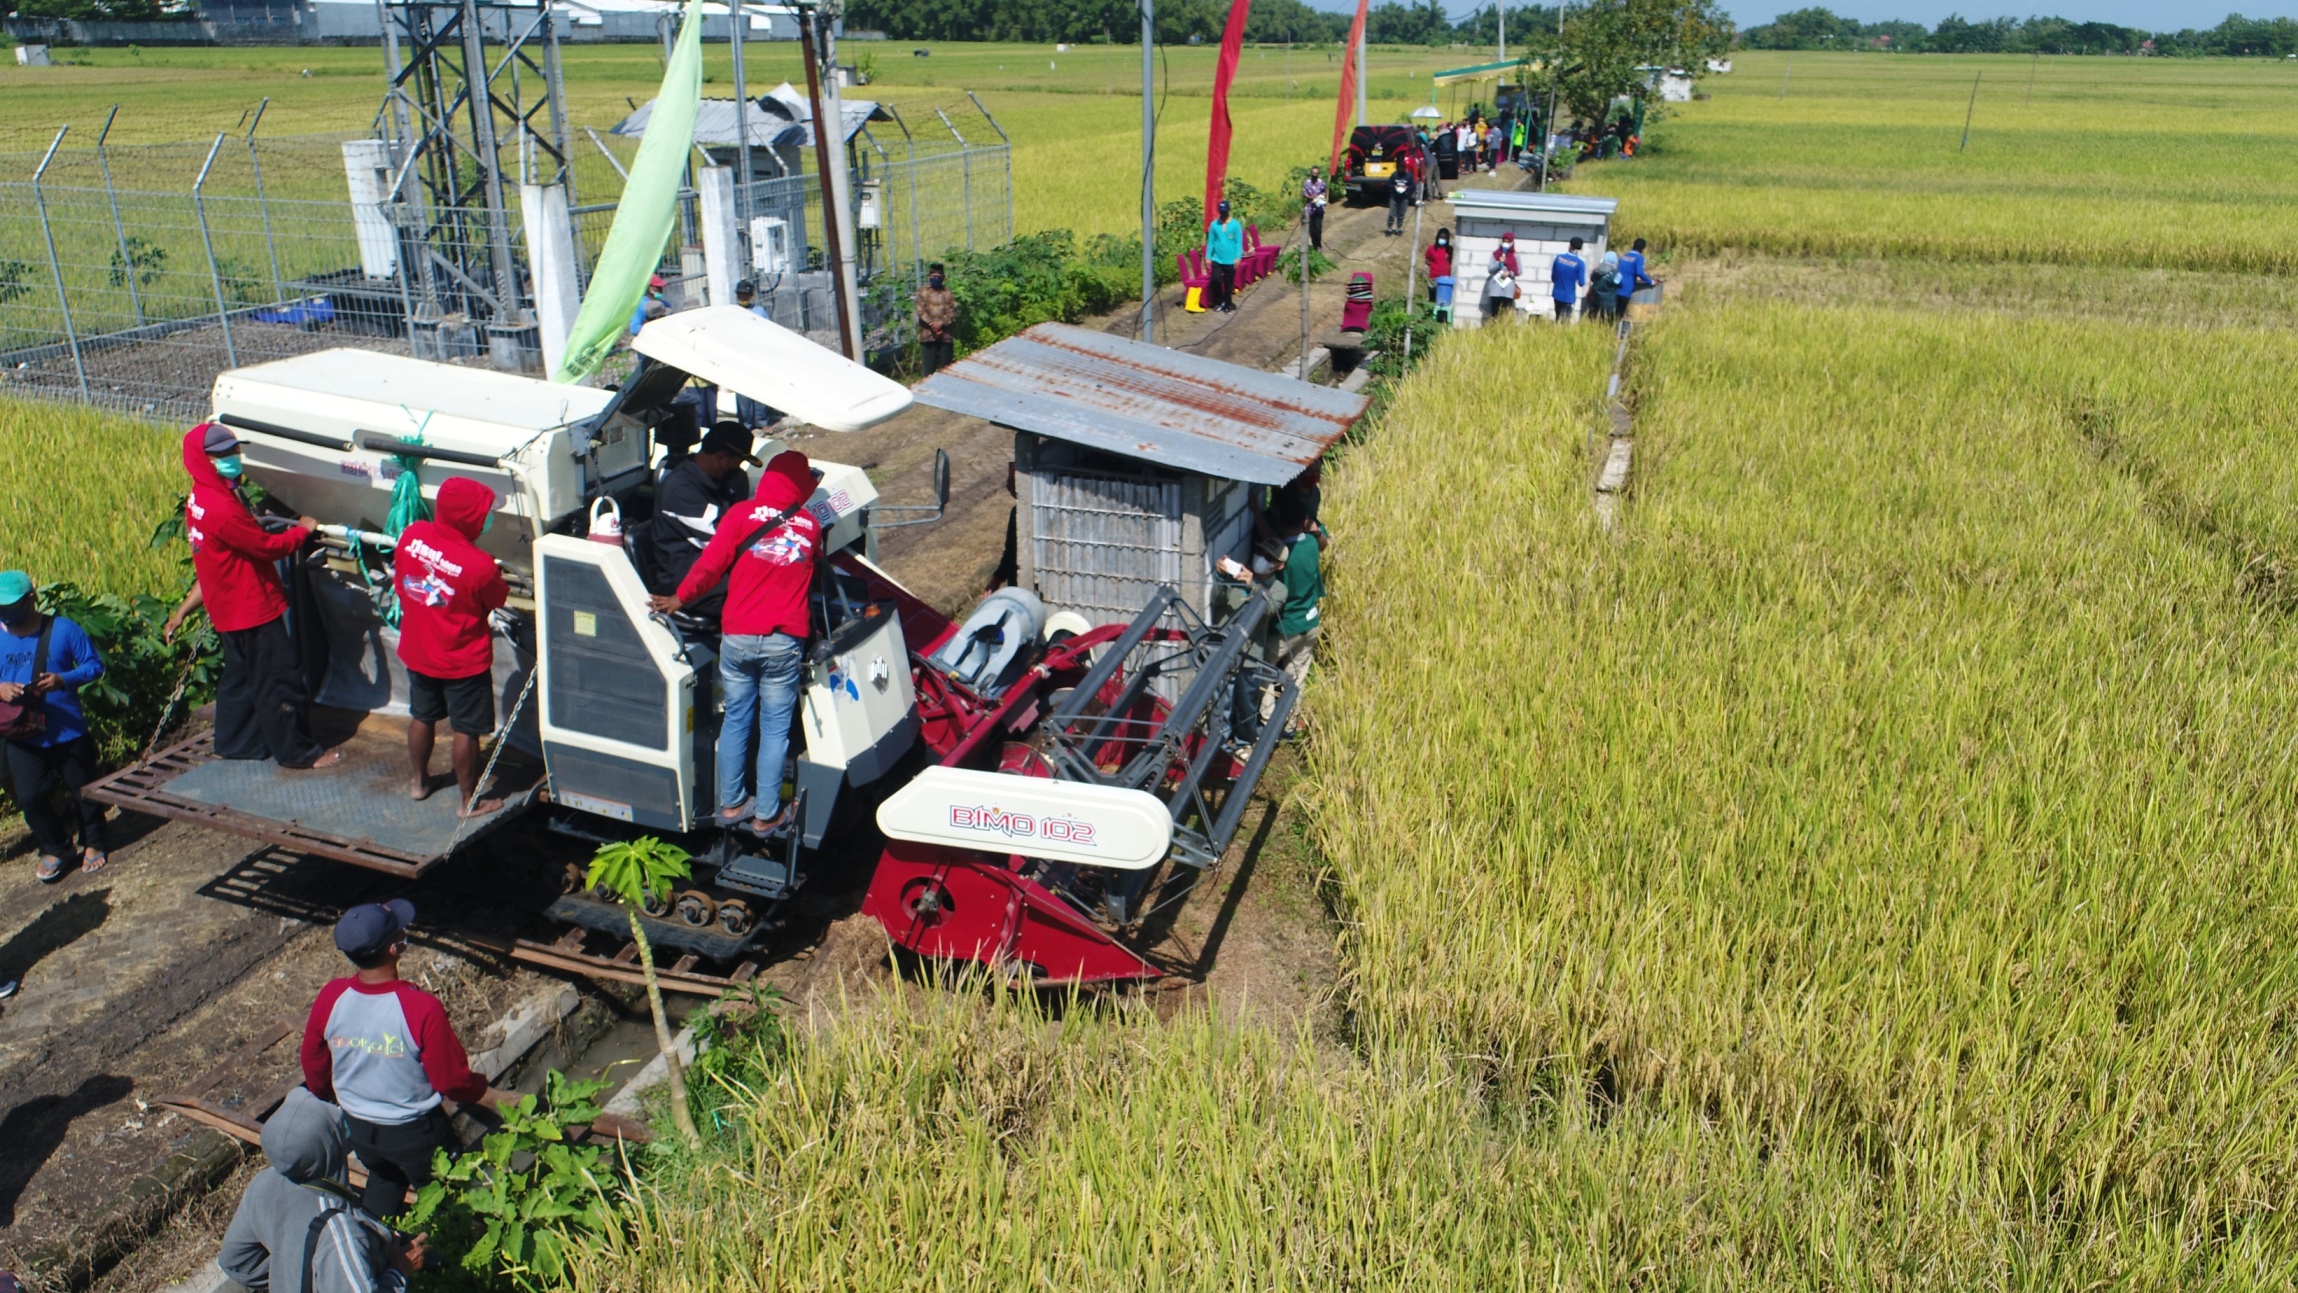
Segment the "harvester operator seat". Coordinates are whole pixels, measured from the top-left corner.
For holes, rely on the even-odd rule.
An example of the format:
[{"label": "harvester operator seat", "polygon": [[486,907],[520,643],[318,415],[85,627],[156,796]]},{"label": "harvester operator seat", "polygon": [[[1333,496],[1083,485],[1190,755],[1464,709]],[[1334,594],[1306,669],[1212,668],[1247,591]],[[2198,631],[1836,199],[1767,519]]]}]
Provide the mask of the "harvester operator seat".
[{"label": "harvester operator seat", "polygon": [[930,663],[983,698],[996,699],[1028,662],[1046,619],[1046,608],[1035,594],[1023,589],[1008,587],[989,595],[930,659]]}]

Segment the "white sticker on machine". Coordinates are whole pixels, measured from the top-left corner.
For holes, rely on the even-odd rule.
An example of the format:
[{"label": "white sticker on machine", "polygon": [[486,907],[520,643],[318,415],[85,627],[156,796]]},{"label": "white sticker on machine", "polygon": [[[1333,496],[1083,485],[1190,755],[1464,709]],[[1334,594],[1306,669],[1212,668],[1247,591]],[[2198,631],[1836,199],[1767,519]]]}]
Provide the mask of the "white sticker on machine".
[{"label": "white sticker on machine", "polygon": [[1171,816],[1165,804],[1146,792],[978,770],[937,767],[927,769],[879,806],[877,825],[889,838],[1130,870],[1153,868],[1165,857],[1171,843]]}]

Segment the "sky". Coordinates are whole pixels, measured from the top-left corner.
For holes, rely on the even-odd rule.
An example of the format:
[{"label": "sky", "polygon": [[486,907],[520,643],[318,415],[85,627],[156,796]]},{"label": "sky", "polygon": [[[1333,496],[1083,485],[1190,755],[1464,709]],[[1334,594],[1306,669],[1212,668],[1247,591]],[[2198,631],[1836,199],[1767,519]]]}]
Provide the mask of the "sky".
[{"label": "sky", "polygon": [[[2298,0],[2106,0],[1817,0],[1722,0],[1723,6],[1742,28],[1768,22],[1779,13],[1816,5],[1865,22],[1902,19],[1931,26],[1952,13],[1974,20],[2002,16],[2056,15],[2079,21],[2101,21],[2153,31],[2214,27],[2231,11],[2254,17],[2298,17]],[[1307,0],[1314,8],[1354,12],[1354,0]],[[1457,20],[1477,6],[1462,0],[1446,0],[1446,10]]]}]

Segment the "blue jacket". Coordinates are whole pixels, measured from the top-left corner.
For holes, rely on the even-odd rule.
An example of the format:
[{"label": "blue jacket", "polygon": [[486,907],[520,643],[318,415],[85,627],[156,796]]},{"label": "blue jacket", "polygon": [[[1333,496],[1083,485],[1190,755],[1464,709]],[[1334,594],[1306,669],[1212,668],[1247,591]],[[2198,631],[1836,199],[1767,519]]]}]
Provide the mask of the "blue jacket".
[{"label": "blue jacket", "polygon": [[[47,725],[42,736],[30,745],[51,746],[66,743],[86,733],[86,723],[76,689],[102,676],[105,666],[85,630],[69,618],[53,616],[46,668],[62,680],[62,689],[43,697]],[[33,681],[38,632],[19,637],[0,626],[0,682],[27,684]]]},{"label": "blue jacket", "polygon": [[1624,296],[1636,290],[1655,285],[1645,272],[1645,259],[1643,253],[1632,250],[1618,254],[1618,267],[1620,284],[1619,291]]},{"label": "blue jacket", "polygon": [[1551,268],[1553,299],[1559,303],[1570,304],[1576,300],[1578,289],[1587,285],[1587,270],[1584,260],[1574,253],[1567,251],[1556,255]]},{"label": "blue jacket", "polygon": [[1244,228],[1240,221],[1232,217],[1214,223],[1208,227],[1206,244],[1208,259],[1214,263],[1234,265],[1242,259]]}]

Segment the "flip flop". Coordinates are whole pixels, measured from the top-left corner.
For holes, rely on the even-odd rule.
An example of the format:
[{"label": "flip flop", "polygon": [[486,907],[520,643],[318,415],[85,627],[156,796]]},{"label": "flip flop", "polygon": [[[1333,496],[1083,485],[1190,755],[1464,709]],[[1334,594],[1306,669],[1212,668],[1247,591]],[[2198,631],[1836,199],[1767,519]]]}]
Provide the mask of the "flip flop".
[{"label": "flip flop", "polygon": [[103,870],[108,863],[108,853],[99,850],[94,852],[92,856],[84,854],[79,870],[84,874],[95,874]]},{"label": "flip flop", "polygon": [[750,801],[746,799],[728,808],[723,808],[716,814],[720,826],[731,827],[739,823],[749,813]]},{"label": "flip flop", "polygon": [[63,863],[60,857],[44,856],[39,859],[35,877],[43,883],[53,884],[61,879],[63,872]]},{"label": "flip flop", "polygon": [[746,825],[746,829],[754,835],[763,838],[769,836],[790,822],[794,809],[794,804],[785,804],[773,818],[769,819],[753,817]]}]

